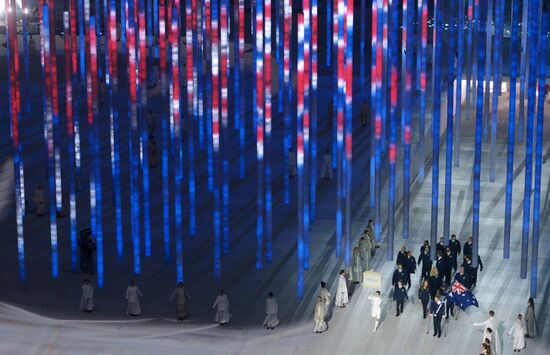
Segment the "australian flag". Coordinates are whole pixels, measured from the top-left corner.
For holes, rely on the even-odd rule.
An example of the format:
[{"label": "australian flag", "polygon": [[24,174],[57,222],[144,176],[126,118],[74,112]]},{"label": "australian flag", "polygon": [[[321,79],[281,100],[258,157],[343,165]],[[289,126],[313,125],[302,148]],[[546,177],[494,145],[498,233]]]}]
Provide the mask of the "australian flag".
[{"label": "australian flag", "polygon": [[473,293],[458,281],[455,281],[448,296],[448,297],[453,303],[457,305],[463,310],[470,306],[479,307],[477,300]]}]

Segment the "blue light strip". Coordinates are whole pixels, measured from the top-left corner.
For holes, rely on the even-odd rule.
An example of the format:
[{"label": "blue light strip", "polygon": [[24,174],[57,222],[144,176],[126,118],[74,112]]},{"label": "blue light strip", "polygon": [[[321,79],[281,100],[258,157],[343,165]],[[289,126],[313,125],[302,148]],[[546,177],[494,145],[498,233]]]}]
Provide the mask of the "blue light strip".
[{"label": "blue light strip", "polygon": [[304,230],[303,234],[304,248],[304,269],[309,270],[309,236],[310,222],[309,199],[309,185],[310,147],[310,93],[311,54],[311,8],[309,0],[303,1],[304,13],[304,100],[304,110],[303,129],[304,137],[303,141],[304,145],[304,156],[303,179],[304,188],[303,210],[304,218],[303,216]]},{"label": "blue light strip", "polygon": [[264,166],[265,170],[265,237],[266,241],[265,246],[265,253],[267,264],[272,262],[272,179],[271,155],[272,143],[272,67],[272,18],[271,14],[272,10],[272,4],[271,0],[264,0],[264,10],[265,14],[264,21],[264,57],[265,63],[264,68],[264,88],[265,92],[264,99],[264,115],[265,149],[264,147],[265,162]]},{"label": "blue light strip", "polygon": [[409,221],[410,199],[410,172],[411,130],[410,126],[412,105],[411,94],[412,90],[413,62],[413,49],[414,45],[413,32],[413,21],[414,9],[413,4],[408,4],[407,9],[407,27],[409,30],[407,33],[406,47],[411,50],[406,55],[406,61],[405,66],[406,68],[404,82],[405,80],[405,98],[402,103],[403,111],[405,112],[404,123],[403,148],[404,148],[403,163],[403,239],[409,239]]},{"label": "blue light strip", "polygon": [[525,107],[525,88],[527,72],[527,65],[528,65],[526,56],[529,49],[527,45],[528,33],[528,12],[529,1],[523,1],[522,20],[521,22],[522,26],[521,56],[520,75],[520,85],[519,108],[518,136],[518,141],[522,142],[524,138],[525,124],[525,117],[524,113]]},{"label": "blue light strip", "polygon": [[274,23],[276,27],[276,49],[278,69],[277,83],[278,89],[277,97],[278,103],[278,113],[282,114],[284,110],[284,84],[283,86],[284,70],[283,56],[284,46],[283,48],[284,40],[284,11],[283,0],[279,0],[274,2],[276,10],[275,13],[276,14]]},{"label": "blue light strip", "polygon": [[[545,98],[540,91],[538,97],[537,118],[535,163],[535,172],[534,195],[532,239],[531,274],[531,280],[530,295],[533,299],[537,296],[539,245],[540,202],[541,184],[542,157],[544,126],[544,112]],[[541,29],[539,33],[539,62],[538,66],[539,72],[539,77],[538,88],[545,88],[546,70],[547,46],[548,40],[549,16],[550,6],[546,3],[542,13]]]},{"label": "blue light strip", "polygon": [[536,101],[537,82],[536,71],[537,66],[538,40],[538,17],[540,6],[540,0],[534,0],[529,3],[529,27],[528,31],[529,41],[529,67],[533,72],[529,74],[528,83],[528,94],[527,121],[525,142],[526,146],[525,169],[525,178],[523,208],[522,248],[521,251],[521,271],[520,275],[523,280],[527,278],[529,239],[529,229],[531,206],[533,158],[533,139],[534,121]]},{"label": "blue light strip", "polygon": [[502,40],[504,24],[504,3],[498,0],[495,4],[495,22],[496,22],[494,47],[493,68],[494,73],[493,78],[493,88],[492,107],[491,112],[492,116],[491,125],[491,140],[490,138],[491,148],[490,166],[489,179],[491,182],[495,182],[496,168],[495,160],[496,156],[496,138],[497,130],[498,100],[501,89],[501,80],[500,69],[502,46]]},{"label": "blue light strip", "polygon": [[399,86],[398,79],[398,23],[399,13],[397,1],[392,1],[390,12],[391,18],[389,32],[389,55],[388,60],[391,67],[390,70],[390,117],[389,158],[389,177],[388,200],[388,222],[387,253],[387,260],[393,260],[394,248],[395,209],[396,177],[396,147],[397,123],[398,117],[397,113],[398,87]]},{"label": "blue light strip", "polygon": [[290,188],[289,151],[292,145],[292,112],[291,108],[292,102],[292,81],[290,80],[291,70],[290,70],[292,61],[290,59],[290,43],[292,19],[290,0],[284,0],[284,50],[283,54],[284,68],[284,113],[284,138],[283,145],[284,149],[283,153],[284,161],[283,179],[284,191],[284,202],[287,206],[290,202]]},{"label": "blue light strip", "polygon": [[[221,133],[223,148],[227,147],[229,130],[228,123],[228,88],[227,81],[230,75],[229,62],[229,53],[228,26],[228,15],[229,11],[228,0],[221,0],[220,16],[221,24],[220,28],[221,44],[221,55],[222,57],[220,69],[221,73],[221,105],[222,127]],[[229,166],[228,149],[222,149],[222,156],[222,214],[223,250],[224,254],[229,252]]]},{"label": "blue light strip", "polygon": [[473,241],[472,254],[472,263],[473,267],[478,267],[478,261],[480,205],[480,188],[481,166],[482,144],[483,99],[484,87],[483,82],[485,75],[485,57],[487,10],[487,2],[482,2],[479,6],[479,18],[476,22],[478,34],[477,81],[477,94],[475,132],[475,144],[473,194],[472,234]]},{"label": "blue light strip", "polygon": [[370,106],[371,118],[369,119],[370,123],[370,176],[369,201],[371,210],[375,208],[375,190],[376,192],[375,183],[376,176],[375,163],[375,148],[376,144],[375,133],[375,118],[377,110],[376,89],[377,69],[376,65],[377,57],[377,27],[378,23],[377,18],[377,0],[372,0],[371,7],[371,59]]},{"label": "blue light strip", "polygon": [[[78,14],[79,38],[79,44],[80,66],[80,70],[81,82],[85,82],[86,78],[85,51],[85,40],[86,42],[85,34],[84,13],[84,9],[83,0],[78,0],[78,6],[77,10]],[[74,111],[77,112],[77,110]],[[123,27],[125,26],[120,26]]]},{"label": "blue light strip", "polygon": [[[438,230],[438,218],[439,178],[439,166],[440,144],[441,96],[441,66],[435,64],[434,68],[433,85],[433,104],[432,127],[433,136],[432,139],[432,190],[431,213],[431,223],[430,244],[434,246],[437,242]],[[434,51],[434,63],[440,63],[442,55],[442,37],[443,33],[442,28],[442,0],[438,0],[436,6],[434,33],[435,48]],[[431,248],[431,258],[435,261],[435,248]]]},{"label": "blue light strip", "polygon": [[508,130],[507,162],[506,177],[506,193],[505,206],[504,229],[504,236],[503,257],[508,260],[510,256],[510,238],[511,226],[512,204],[513,184],[514,154],[516,107],[517,80],[518,76],[519,49],[519,27],[520,11],[519,2],[513,2],[511,28],[511,46],[510,50],[511,54],[510,71],[510,88],[509,107]]},{"label": "blue light strip", "polygon": [[304,17],[303,13],[298,13],[297,40],[297,94],[297,124],[296,128],[297,166],[298,188],[297,207],[298,230],[297,237],[297,257],[298,261],[297,274],[297,299],[303,299],[304,295],[304,247],[303,234],[304,230],[303,219],[303,200],[304,198],[303,183],[303,101],[304,43]]},{"label": "blue light strip", "polygon": [[311,125],[310,130],[311,147],[310,188],[310,220],[314,221],[316,217],[316,204],[317,172],[317,145],[318,119],[317,115],[318,109],[317,99],[318,89],[318,0],[312,0],[311,4],[312,16],[312,34],[311,67],[311,105],[310,121]]},{"label": "blue light strip", "polygon": [[[353,29],[354,16],[353,15],[353,0],[347,0],[346,29],[347,30],[345,62],[346,77],[345,86],[346,84],[345,107],[345,153],[346,151],[345,194],[346,198],[345,205],[345,234],[346,238],[345,243],[346,246],[344,254],[345,265],[351,266],[352,260],[352,231],[351,227],[352,223],[351,216],[352,184],[352,179],[353,175],[352,168],[352,148],[353,120]],[[396,33],[397,38],[397,29],[395,29]]]},{"label": "blue light strip", "polygon": [[342,250],[343,224],[343,209],[342,207],[345,178],[343,169],[344,137],[344,129],[343,124],[345,104],[344,99],[345,94],[344,79],[344,50],[345,10],[342,0],[338,0],[338,12],[337,17],[338,23],[337,60],[335,63],[337,78],[337,90],[333,90],[336,92],[337,114],[336,124],[337,130],[337,176],[336,199],[336,257],[341,256]]},{"label": "blue light strip", "polygon": [[263,53],[264,49],[263,40],[263,6],[262,1],[257,1],[255,15],[255,40],[254,63],[254,67],[256,82],[253,90],[254,94],[254,126],[256,133],[257,172],[257,210],[256,233],[257,246],[256,255],[256,268],[260,270],[263,266],[262,258],[263,252],[264,220],[264,172],[264,156],[263,128],[264,124],[263,111],[263,98],[262,92],[264,84],[262,79],[263,75]]},{"label": "blue light strip", "polygon": [[377,68],[376,89],[376,111],[375,134],[375,188],[374,192],[375,196],[375,217],[374,219],[375,239],[376,243],[381,241],[381,165],[382,143],[382,116],[383,112],[382,107],[382,92],[383,58],[383,42],[382,38],[383,20],[383,4],[382,0],[378,0],[377,5],[377,45],[376,50],[377,58],[376,63]]},{"label": "blue light strip", "polygon": [[[188,161],[189,170],[188,175],[188,189],[189,211],[189,232],[190,236],[195,236],[196,232],[196,193],[195,170],[195,137],[194,133],[195,127],[195,122],[198,115],[198,102],[196,101],[197,93],[194,88],[196,81],[196,76],[197,72],[196,68],[186,68],[186,74],[191,74],[192,78],[187,78],[186,91],[192,90],[192,102],[187,101],[187,109],[188,115],[182,119],[186,120],[187,139]],[[185,32],[187,45],[186,49],[193,45],[192,55],[195,56],[197,38],[196,37],[196,31],[193,30],[192,25],[188,26],[187,21],[192,22],[192,0],[186,0],[186,28]],[[193,67],[196,67],[196,61],[192,60]],[[186,97],[190,97],[188,93]]]},{"label": "blue light strip", "polygon": [[459,0],[458,15],[458,38],[457,61],[457,77],[455,111],[455,125],[454,150],[455,158],[453,163],[455,168],[459,166],[460,148],[460,133],[462,109],[462,87],[463,73],[464,51],[464,26],[465,22],[464,9],[465,0]]},{"label": "blue light strip", "polygon": [[359,50],[360,52],[360,77],[361,99],[361,105],[366,104],[367,94],[366,80],[367,76],[366,65],[366,46],[365,42],[366,30],[366,0],[361,0],[360,7],[360,32],[359,36],[360,46]]},{"label": "blue light strip", "polygon": [[422,27],[421,40],[421,58],[420,87],[420,107],[419,130],[419,143],[420,161],[418,175],[418,180],[420,185],[424,183],[425,173],[425,131],[426,105],[427,59],[427,27],[428,5],[427,0],[422,0],[422,11],[420,23]]},{"label": "blue light strip", "polygon": [[[449,245],[450,231],[451,199],[452,186],[453,154],[453,128],[454,93],[455,67],[456,39],[456,26],[455,28],[457,10],[456,6],[456,2],[452,2],[450,11],[452,17],[450,22],[449,37],[448,59],[447,68],[448,66],[447,79],[447,121],[446,144],[446,149],[445,154],[446,158],[445,167],[445,181],[444,204],[444,218],[443,235],[445,239],[445,245]],[[459,78],[457,82],[458,88],[461,84]]]},{"label": "blue light strip", "polygon": [[[126,15],[126,7],[128,7],[128,3],[127,5],[128,0],[121,0],[120,3],[120,25],[121,23],[120,30],[121,51],[123,58],[126,51],[126,40],[127,42],[126,33],[126,26],[127,22]],[[83,0],[79,0],[79,2],[81,1]],[[80,18],[79,21],[80,23]]]},{"label": "blue light strip", "polygon": [[[327,30],[326,35],[326,66],[330,68],[331,66],[331,56],[332,52],[331,39],[331,32],[333,19],[332,10],[332,4],[333,0],[326,0],[327,6],[327,12],[326,19],[327,21],[326,26]],[[377,0],[372,0],[375,1]]]},{"label": "blue light strip", "polygon": [[[58,261],[57,238],[57,222],[55,198],[52,197],[55,192],[55,175],[54,177],[55,168],[53,142],[53,128],[52,115],[51,92],[44,93],[44,112],[46,116],[44,122],[44,132],[45,144],[47,148],[48,172],[48,183],[50,194],[50,231],[51,253],[52,262],[51,271],[54,278],[58,278]],[[42,49],[42,64],[43,82],[50,81],[47,77],[50,64],[50,21],[48,4],[42,5],[42,17],[41,32],[43,48]],[[49,85],[45,84],[45,91],[50,90]]]},{"label": "blue light strip", "polygon": [[28,34],[27,13],[24,11],[27,7],[26,0],[22,0],[21,5],[22,3],[21,21],[22,25],[23,39],[23,61],[25,84],[25,95],[24,93],[26,112],[29,113],[30,111],[30,100],[31,102],[30,88],[29,60]]}]

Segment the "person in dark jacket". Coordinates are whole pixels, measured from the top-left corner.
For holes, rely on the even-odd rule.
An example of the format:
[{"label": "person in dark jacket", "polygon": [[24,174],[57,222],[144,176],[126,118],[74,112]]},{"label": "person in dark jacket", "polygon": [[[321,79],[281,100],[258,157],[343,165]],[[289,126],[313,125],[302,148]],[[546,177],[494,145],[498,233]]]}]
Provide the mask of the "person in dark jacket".
[{"label": "person in dark jacket", "polygon": [[438,272],[436,267],[432,267],[428,281],[430,288],[430,295],[432,300],[434,299],[439,290],[442,283],[438,275]]},{"label": "person in dark jacket", "polygon": [[446,280],[444,281],[448,284],[450,284],[451,280],[451,276],[457,269],[457,261],[456,254],[449,248],[451,247],[447,247],[446,250],[445,254],[447,261],[447,268],[445,276]]},{"label": "person in dark jacket", "polygon": [[471,236],[470,236],[468,237],[467,238],[467,242],[464,244],[463,249],[463,257],[469,256],[470,258],[472,254],[472,249],[473,241]]},{"label": "person in dark jacket", "polygon": [[430,298],[430,289],[429,284],[427,280],[425,280],[422,285],[419,289],[418,293],[418,297],[422,304],[423,310],[423,318],[424,320],[427,316],[428,305]]},{"label": "person in dark jacket", "polygon": [[474,289],[476,285],[477,281],[477,279],[478,267],[480,272],[484,271],[483,270],[483,264],[479,255],[478,256],[478,266],[474,267],[472,264],[471,258],[468,258],[468,274],[470,275],[471,289]]},{"label": "person in dark jacket", "polygon": [[431,312],[434,322],[434,332],[433,336],[441,337],[442,330],[441,329],[441,321],[443,316],[445,312],[445,307],[444,303],[440,300],[439,296],[436,296],[434,300],[432,301],[431,306]]},{"label": "person in dark jacket", "polygon": [[454,304],[448,297],[451,291],[451,286],[450,288],[447,284],[443,284],[440,289],[441,300],[442,299],[444,300],[446,317],[447,319],[449,318],[449,314],[454,317]]},{"label": "person in dark jacket", "polygon": [[442,236],[439,241],[436,245],[436,253],[440,251],[443,253],[445,252],[446,246],[444,242],[444,238]]},{"label": "person in dark jacket", "polygon": [[399,265],[403,265],[405,269],[405,267],[407,262],[407,252],[405,246],[401,246],[400,250],[397,255],[396,264]]},{"label": "person in dark jacket", "polygon": [[455,274],[454,281],[456,281],[460,283],[465,287],[468,289],[470,289],[470,279],[469,275],[465,272],[465,270],[464,266],[461,266],[458,273]]},{"label": "person in dark jacket", "polygon": [[396,302],[396,316],[399,316],[402,312],[403,314],[404,301],[409,299],[408,296],[407,291],[404,286],[402,282],[399,281],[396,286],[394,290],[393,297]]},{"label": "person in dark jacket", "polygon": [[423,244],[420,248],[420,254],[422,254],[426,246],[427,248],[428,246],[428,251],[430,248],[429,242],[428,240],[424,240]]},{"label": "person in dark jacket", "polygon": [[453,234],[449,243],[449,245],[450,249],[454,252],[457,257],[461,254],[461,245],[459,240],[457,239],[455,234]]},{"label": "person in dark jacket", "polygon": [[418,258],[418,264],[419,266],[422,261],[422,268],[421,277],[424,279],[428,279],[429,275],[431,269],[433,264],[431,259],[430,258],[430,250],[429,246],[424,246],[424,248],[421,252]]},{"label": "person in dark jacket", "polygon": [[447,275],[448,263],[446,259],[441,251],[437,251],[436,267],[438,272],[438,276],[441,282],[443,281],[443,278]]},{"label": "person in dark jacket", "polygon": [[406,272],[401,264],[399,264],[394,272],[393,276],[392,277],[392,286],[397,286],[397,283],[400,282],[405,283],[405,282],[407,279]]},{"label": "person in dark jacket", "polygon": [[412,254],[412,250],[407,252],[407,257],[405,267],[405,273],[406,273],[405,277],[407,278],[405,282],[408,286],[409,290],[411,286],[411,274],[414,274],[416,271],[416,260]]}]

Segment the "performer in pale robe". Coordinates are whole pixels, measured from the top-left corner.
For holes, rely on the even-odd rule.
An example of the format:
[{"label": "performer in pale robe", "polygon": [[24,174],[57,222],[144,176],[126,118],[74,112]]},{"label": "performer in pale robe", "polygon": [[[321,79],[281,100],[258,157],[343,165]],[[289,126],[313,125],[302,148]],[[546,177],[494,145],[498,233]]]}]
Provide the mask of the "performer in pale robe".
[{"label": "performer in pale robe", "polygon": [[93,311],[94,307],[93,294],[94,290],[93,287],[88,279],[85,279],[83,284],[82,287],[82,295],[79,308],[84,312],[89,313]]},{"label": "performer in pale robe", "polygon": [[365,234],[360,238],[359,243],[360,254],[361,258],[363,271],[368,271],[370,266],[371,253],[370,248],[371,250],[371,246],[370,241],[366,235],[366,231],[365,229]]},{"label": "performer in pale robe", "polygon": [[223,289],[221,289],[211,309],[216,309],[216,313],[214,321],[220,324],[220,325],[224,325],[225,323],[229,323],[231,316],[229,312],[229,303],[228,298]]},{"label": "performer in pale robe", "polygon": [[338,286],[335,300],[335,304],[336,306],[344,309],[349,302],[348,296],[347,281],[345,275],[345,271],[341,269],[338,282]]},{"label": "performer in pale robe", "polygon": [[126,298],[128,302],[127,305],[127,315],[136,316],[141,314],[141,309],[140,304],[139,297],[143,296],[139,289],[136,285],[135,281],[131,281],[130,285],[126,291]]},{"label": "performer in pale robe", "polygon": [[328,312],[330,311],[331,295],[327,288],[326,287],[326,283],[323,281],[321,281],[321,291],[320,289],[319,295],[321,298],[325,306],[325,317],[328,318],[330,313]]},{"label": "performer in pale robe", "polygon": [[315,305],[314,316],[314,329],[315,333],[319,333],[323,332],[327,330],[327,325],[325,321],[326,316],[325,311],[325,305],[321,298],[321,296],[317,296],[317,300]]},{"label": "performer in pale robe", "polygon": [[274,329],[279,323],[277,316],[278,311],[278,307],[277,302],[273,294],[273,293],[270,292],[266,301],[266,318],[264,319],[263,326],[268,329]]},{"label": "performer in pale robe", "polygon": [[171,302],[175,297],[177,308],[176,307],[177,314],[177,320],[183,320],[186,315],[186,301],[191,299],[184,286],[183,282],[179,282],[177,286],[171,295],[169,299]]},{"label": "performer in pale robe", "polygon": [[326,148],[323,158],[322,179],[332,179],[332,160],[330,152],[330,150]]},{"label": "performer in pale robe", "polygon": [[536,337],[538,332],[537,329],[536,319],[535,315],[534,300],[530,297],[528,301],[528,306],[525,315],[525,319],[526,337],[528,338],[532,338]]},{"label": "performer in pale robe", "polygon": [[381,305],[382,301],[380,291],[376,291],[376,293],[369,296],[369,300],[371,300],[372,304],[371,315],[375,322],[373,333],[377,330],[381,316]]},{"label": "performer in pale robe", "polygon": [[[489,313],[489,318],[482,322],[474,322],[473,325],[476,326],[484,326],[484,332],[482,340],[483,342],[487,338],[491,339],[492,343],[492,349],[494,354],[498,354],[500,351],[500,344],[498,332],[498,323],[494,316],[494,311],[490,310]],[[491,328],[492,334],[488,330],[488,328]]]},{"label": "performer in pale robe", "polygon": [[353,248],[352,259],[352,272],[351,274],[352,282],[357,283],[361,282],[362,278],[363,267],[362,266],[359,247],[355,247]]},{"label": "performer in pale robe", "polygon": [[513,351],[518,352],[525,347],[525,326],[521,314],[519,314],[514,324],[510,330],[508,335],[512,336],[513,340]]}]

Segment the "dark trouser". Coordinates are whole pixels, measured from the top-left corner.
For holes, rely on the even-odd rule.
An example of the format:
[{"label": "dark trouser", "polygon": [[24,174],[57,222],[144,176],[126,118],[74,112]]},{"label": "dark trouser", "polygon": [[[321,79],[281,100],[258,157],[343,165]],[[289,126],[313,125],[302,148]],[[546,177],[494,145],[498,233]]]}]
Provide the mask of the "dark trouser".
[{"label": "dark trouser", "polygon": [[440,315],[434,315],[434,335],[441,335],[441,324],[442,316]]},{"label": "dark trouser", "polygon": [[422,305],[423,309],[423,318],[426,318],[427,314],[427,309],[428,301],[430,300],[425,299],[427,300],[421,300]]},{"label": "dark trouser", "polygon": [[421,277],[425,279],[427,279],[429,278],[429,274],[431,267],[429,266],[424,266],[424,263],[422,267],[422,272]]},{"label": "dark trouser", "polygon": [[397,300],[399,301],[396,301],[396,312],[398,316],[401,313],[403,313],[404,301],[400,300],[402,301]]},{"label": "dark trouser", "polygon": [[471,289],[473,289],[476,284],[477,280],[477,269],[474,269],[471,274]]},{"label": "dark trouser", "polygon": [[446,309],[446,315],[448,318],[450,312],[451,316],[454,316],[454,303],[453,303],[448,300],[446,303],[447,304]]},{"label": "dark trouser", "polygon": [[449,270],[445,275],[445,283],[450,286],[451,284],[451,270]]}]

